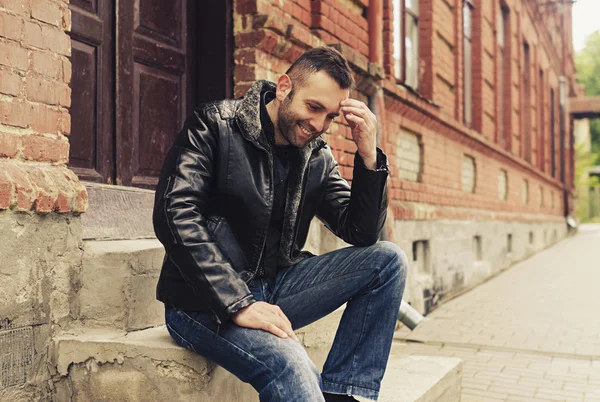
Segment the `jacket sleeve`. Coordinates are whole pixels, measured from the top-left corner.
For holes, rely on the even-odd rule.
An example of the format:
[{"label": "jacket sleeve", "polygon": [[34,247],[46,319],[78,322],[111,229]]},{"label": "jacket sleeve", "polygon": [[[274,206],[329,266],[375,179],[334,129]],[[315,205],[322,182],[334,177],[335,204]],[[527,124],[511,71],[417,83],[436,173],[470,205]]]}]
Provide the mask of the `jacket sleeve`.
[{"label": "jacket sleeve", "polygon": [[326,149],[331,160],[331,167],[324,183],[325,188],[324,196],[318,209],[317,215],[331,231],[347,243],[357,246],[367,246],[376,243],[384,225],[387,213],[387,178],[388,174],[387,159],[384,153],[378,147],[377,152],[377,166],[375,170],[366,168],[362,159],[356,152],[355,156],[352,185],[351,189],[348,183],[340,174],[337,163],[333,158],[330,151]]},{"label": "jacket sleeve", "polygon": [[217,127],[206,117],[206,108],[196,110],[184,125],[166,159],[157,188],[153,216],[153,222],[156,235],[165,247],[167,256],[178,269],[180,274],[191,287],[196,295],[204,301],[213,313],[213,319],[220,323],[226,320],[233,313],[255,301],[247,286],[223,254],[207,227],[206,210],[207,202],[213,182],[218,141]]}]

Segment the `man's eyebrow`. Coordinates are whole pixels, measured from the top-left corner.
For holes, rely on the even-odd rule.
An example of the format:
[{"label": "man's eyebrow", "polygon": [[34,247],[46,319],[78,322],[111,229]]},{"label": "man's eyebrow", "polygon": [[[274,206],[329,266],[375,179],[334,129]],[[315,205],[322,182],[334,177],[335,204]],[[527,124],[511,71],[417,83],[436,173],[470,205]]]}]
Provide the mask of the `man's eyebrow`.
[{"label": "man's eyebrow", "polygon": [[[326,107],[320,102],[316,100],[312,99],[307,99],[307,102],[316,104],[320,109],[322,109],[326,110]],[[330,115],[337,117],[339,116],[339,113],[330,113]]]}]

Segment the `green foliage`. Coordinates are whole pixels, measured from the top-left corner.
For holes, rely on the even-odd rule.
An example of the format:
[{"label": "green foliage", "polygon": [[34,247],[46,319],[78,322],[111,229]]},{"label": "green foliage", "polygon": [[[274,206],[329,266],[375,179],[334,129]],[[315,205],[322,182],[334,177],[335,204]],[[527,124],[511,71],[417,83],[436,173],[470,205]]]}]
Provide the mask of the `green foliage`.
[{"label": "green foliage", "polygon": [[[585,94],[588,96],[600,96],[600,31],[596,31],[587,38],[584,49],[576,55],[575,59],[577,69],[578,81],[585,85]],[[592,146],[592,150],[595,155],[595,163],[600,165],[600,119],[590,120]]]},{"label": "green foliage", "polygon": [[590,177],[589,173],[589,169],[596,165],[596,161],[597,155],[589,152],[585,151],[583,144],[578,144],[576,147],[576,187],[578,196],[577,197],[576,209],[578,219],[582,222],[589,222],[592,214],[590,203],[590,190],[600,188],[600,181],[598,177]]},{"label": "green foliage", "polygon": [[579,83],[585,84],[585,94],[589,96],[595,96],[600,95],[600,31],[596,31],[588,37],[584,48],[575,58]]}]

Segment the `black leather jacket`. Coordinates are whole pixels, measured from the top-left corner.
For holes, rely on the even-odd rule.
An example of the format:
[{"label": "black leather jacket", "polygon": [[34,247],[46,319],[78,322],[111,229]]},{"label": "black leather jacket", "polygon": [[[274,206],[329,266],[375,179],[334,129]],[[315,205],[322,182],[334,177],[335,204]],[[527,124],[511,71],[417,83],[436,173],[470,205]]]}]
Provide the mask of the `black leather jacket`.
[{"label": "black leather jacket", "polygon": [[[156,191],[153,219],[156,236],[164,246],[166,253],[157,289],[157,298],[166,304],[182,309],[208,312],[220,324],[234,312],[254,302],[246,283],[256,275],[263,253],[273,200],[273,160],[270,145],[260,127],[260,96],[265,90],[275,91],[275,85],[267,81],[257,81],[243,99],[218,101],[200,106],[186,122],[166,158]],[[348,243],[358,246],[370,245],[376,242],[385,220],[387,204],[386,183],[388,171],[385,155],[378,149],[378,170],[368,170],[356,155],[352,189],[339,173],[338,166],[325,142],[319,138],[303,149],[298,149],[290,168],[285,216],[279,254],[280,265],[292,265],[311,254],[301,251],[307,237],[311,220],[316,215],[334,233]]]}]

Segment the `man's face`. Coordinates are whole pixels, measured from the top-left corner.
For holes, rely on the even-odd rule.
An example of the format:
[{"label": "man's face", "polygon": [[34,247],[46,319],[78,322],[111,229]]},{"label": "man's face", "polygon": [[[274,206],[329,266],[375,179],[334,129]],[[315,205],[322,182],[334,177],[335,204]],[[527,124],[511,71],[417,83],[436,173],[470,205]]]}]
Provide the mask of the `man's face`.
[{"label": "man's face", "polygon": [[349,90],[340,88],[336,81],[324,72],[320,71],[309,76],[302,87],[295,86],[292,96],[288,95],[281,103],[278,113],[278,127],[284,141],[298,148],[303,148],[317,137],[327,131],[333,119],[339,115],[340,107],[340,102],[349,97]]}]

